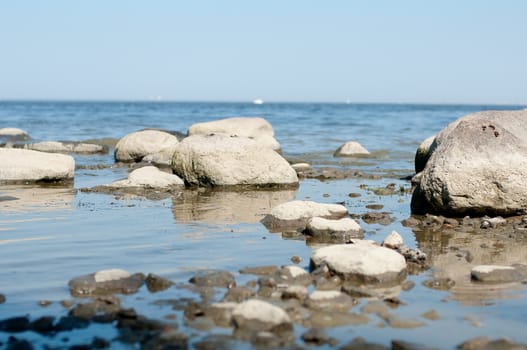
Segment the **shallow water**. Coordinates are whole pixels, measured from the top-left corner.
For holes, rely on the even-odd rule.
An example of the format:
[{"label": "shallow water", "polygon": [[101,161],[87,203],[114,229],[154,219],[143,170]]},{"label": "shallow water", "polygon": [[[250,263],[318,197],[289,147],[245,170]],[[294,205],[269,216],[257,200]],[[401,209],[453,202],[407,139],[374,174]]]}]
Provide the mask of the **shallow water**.
[{"label": "shallow water", "polygon": [[[420,247],[430,255],[435,268],[416,276],[409,276],[415,287],[397,294],[404,304],[392,311],[402,318],[420,320],[425,326],[413,329],[392,328],[374,314],[366,325],[338,327],[327,330],[328,334],[340,340],[340,346],[357,336],[388,345],[392,338],[451,348],[467,339],[483,335],[493,338],[506,336],[516,341],[527,342],[525,304],[527,293],[524,285],[480,287],[469,282],[466,271],[477,263],[527,263],[524,240],[492,250],[478,249],[486,241],[485,237],[463,234],[446,237],[431,233],[415,233],[400,222],[410,216],[410,194],[379,196],[367,189],[395,183],[397,188],[411,186],[404,178],[413,173],[413,155],[419,143],[457,118],[473,111],[489,109],[516,109],[520,106],[349,105],[327,104],[145,103],[62,103],[0,102],[0,127],[17,127],[27,130],[34,140],[60,140],[117,139],[131,132],[145,128],[157,128],[185,132],[192,123],[234,116],[261,116],[271,122],[286,158],[310,161],[314,166],[337,166],[380,175],[378,180],[356,178],[332,181],[303,180],[298,190],[274,192],[247,191],[239,193],[211,191],[187,191],[162,200],[152,200],[131,196],[116,198],[111,195],[81,192],[77,189],[108,183],[126,176],[127,168],[78,169],[72,187],[1,186],[0,192],[0,293],[7,297],[7,302],[0,305],[0,319],[28,314],[33,318],[43,315],[61,315],[67,312],[58,302],[70,298],[67,283],[73,277],[109,268],[122,268],[132,272],[154,273],[183,284],[198,271],[205,269],[224,269],[235,273],[239,286],[255,277],[236,273],[243,267],[264,265],[290,265],[292,255],[302,257],[301,265],[307,269],[312,248],[302,240],[284,239],[280,234],[270,233],[258,222],[274,205],[294,199],[307,199],[323,202],[343,202],[353,215],[369,212],[365,205],[380,204],[396,220],[388,225],[360,223],[366,232],[366,238],[380,241],[395,229],[401,234],[409,247]],[[154,295],[142,288],[139,293],[121,298],[124,304],[147,316],[161,319],[168,314],[175,314],[182,330],[189,330],[180,312],[158,304],[157,300],[199,296],[180,288],[173,288]],[[377,156],[366,159],[338,159],[332,157],[333,151],[348,140],[357,140]],[[93,324],[89,329],[74,332],[68,336],[77,343],[97,333],[111,339],[115,329]],[[456,280],[455,287],[447,291],[428,288],[422,283],[428,279],[446,276]],[[108,155],[75,156],[78,165],[114,164],[111,151]],[[69,345],[60,339],[51,339],[27,333],[21,335],[39,344]],[[423,318],[421,314],[433,309],[439,313],[441,319],[433,321]],[[456,255],[468,249],[476,256],[470,263]],[[45,308],[37,305],[40,300],[51,300],[51,305]],[[351,310],[356,312],[368,302],[363,300]],[[362,194],[357,198],[348,197],[351,192]],[[229,332],[215,328],[212,333]],[[304,330],[297,326],[296,333],[301,334]],[[8,335],[0,333],[0,339],[6,339]]]}]

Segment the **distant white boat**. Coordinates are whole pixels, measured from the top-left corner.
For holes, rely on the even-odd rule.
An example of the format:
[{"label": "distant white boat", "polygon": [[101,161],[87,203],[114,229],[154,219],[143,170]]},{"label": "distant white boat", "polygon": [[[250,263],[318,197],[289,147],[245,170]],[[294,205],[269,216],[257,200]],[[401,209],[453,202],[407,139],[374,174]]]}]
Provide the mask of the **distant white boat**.
[{"label": "distant white boat", "polygon": [[253,101],[253,105],[254,104],[260,105],[264,103],[262,99],[256,99]]}]

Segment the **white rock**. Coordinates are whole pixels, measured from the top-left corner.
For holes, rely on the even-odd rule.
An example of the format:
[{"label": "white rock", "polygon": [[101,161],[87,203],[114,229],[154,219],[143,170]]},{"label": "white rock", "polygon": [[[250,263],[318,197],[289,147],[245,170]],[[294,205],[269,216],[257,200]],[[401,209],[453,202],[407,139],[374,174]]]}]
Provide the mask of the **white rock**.
[{"label": "white rock", "polygon": [[342,145],[334,152],[334,156],[338,157],[353,156],[363,156],[370,155],[370,152],[357,142],[353,141],[350,141]]},{"label": "white rock", "polygon": [[404,257],[400,254],[393,250],[375,245],[367,241],[355,241],[355,244],[350,244],[334,245],[317,249],[313,253],[311,257],[311,265],[317,267],[325,263],[329,269],[343,278],[349,280],[364,283],[388,283],[401,282],[404,278],[406,274],[406,262]]},{"label": "white rock", "polygon": [[270,148],[263,147],[250,139],[242,137],[230,137],[222,135],[194,135],[186,138],[176,146],[172,164],[173,171],[190,184],[212,187],[217,186],[231,186],[235,185],[248,186],[297,186],[298,178],[295,171],[284,158]]},{"label": "white rock", "polygon": [[340,219],[349,214],[347,208],[339,204],[331,204],[319,203],[311,201],[305,201],[297,200],[281,204],[273,208],[269,214],[261,221],[268,229],[272,230],[289,228],[290,229],[304,229],[311,218],[316,217],[331,219]]},{"label": "white rock", "polygon": [[309,295],[309,299],[311,300],[318,301],[322,301],[333,300],[343,295],[344,294],[340,291],[334,290],[316,290]]},{"label": "white rock", "polygon": [[153,166],[146,166],[135,170],[130,173],[128,179],[117,181],[109,185],[111,187],[136,187],[159,188],[167,188],[175,186],[184,186],[184,181],[176,175],[164,172]]},{"label": "white rock", "polygon": [[382,246],[393,249],[396,249],[404,245],[404,241],[402,237],[398,232],[394,230],[386,237],[382,243]]},{"label": "white rock", "polygon": [[515,268],[511,266],[490,265],[489,265],[479,265],[472,268],[473,273],[474,272],[485,273],[490,273],[494,271],[503,270],[515,270]]},{"label": "white rock", "polygon": [[263,118],[253,117],[233,117],[235,118],[230,118],[213,121],[194,124],[188,129],[188,135],[200,135],[221,134],[227,136],[233,136],[244,137],[252,139],[262,146],[276,150],[280,150],[280,145],[274,137],[274,131],[270,123]]},{"label": "white rock", "polygon": [[163,131],[155,130],[144,130],[129,134],[119,140],[115,147],[115,160],[126,162],[141,161],[146,155],[154,155],[158,153],[167,153],[171,155],[173,154],[173,150],[179,142],[176,136]]},{"label": "white rock", "polygon": [[306,163],[296,163],[291,165],[295,171],[300,172],[304,171],[308,171],[312,169],[312,167],[310,164]]},{"label": "white rock", "polygon": [[124,270],[120,269],[109,269],[107,270],[102,270],[95,273],[94,278],[95,282],[97,283],[110,281],[117,280],[130,277],[131,275],[130,273]]},{"label": "white rock", "polygon": [[291,266],[287,266],[283,267],[284,272],[288,273],[292,278],[297,278],[307,276],[309,276],[309,273],[304,269],[298,266],[293,266],[295,265]]},{"label": "white rock", "polygon": [[270,331],[273,327],[281,325],[291,325],[291,321],[287,313],[279,307],[264,301],[255,299],[251,299],[240,304],[234,308],[232,315],[237,328],[246,328],[263,331]]},{"label": "white rock", "polygon": [[292,220],[316,217],[342,217],[348,214],[347,208],[339,204],[333,204],[319,203],[311,201],[305,201],[297,200],[281,204],[272,209],[270,214],[276,218],[282,220]]},{"label": "white rock", "polygon": [[5,128],[0,128],[0,136],[19,137],[25,137],[29,136],[28,133],[24,130],[18,128],[14,128],[9,127]]},{"label": "white rock", "polygon": [[74,158],[68,155],[47,153],[20,149],[4,149],[0,148],[0,181],[12,182],[25,181],[51,181],[70,180],[74,177],[75,163]]},{"label": "white rock", "polygon": [[354,220],[348,217],[343,218],[335,220],[327,219],[320,217],[313,217],[308,221],[307,229],[313,232],[322,231],[345,232],[360,232],[361,228],[359,224]]}]

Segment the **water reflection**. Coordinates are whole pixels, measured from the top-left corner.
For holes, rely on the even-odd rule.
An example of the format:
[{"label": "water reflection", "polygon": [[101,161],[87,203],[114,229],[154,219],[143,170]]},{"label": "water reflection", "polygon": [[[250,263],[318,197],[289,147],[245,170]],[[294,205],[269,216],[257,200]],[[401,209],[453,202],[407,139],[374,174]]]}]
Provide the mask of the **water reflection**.
[{"label": "water reflection", "polygon": [[255,223],[259,222],[272,208],[280,204],[295,199],[297,190],[268,191],[257,191],[253,190],[241,191],[227,191],[221,190],[199,189],[200,190],[185,191],[172,198],[173,202],[173,214],[176,222],[184,223],[197,221],[216,224]]},{"label": "water reflection", "polygon": [[523,235],[513,235],[511,227],[511,234],[506,234],[492,230],[473,232],[463,232],[452,230],[425,230],[415,232],[419,247],[428,255],[429,262],[433,268],[431,274],[433,279],[439,283],[446,285],[452,299],[456,300],[466,305],[485,305],[497,299],[507,299],[525,296],[525,286],[520,283],[511,283],[491,284],[472,282],[470,278],[470,272],[473,267],[479,265],[509,265],[527,262],[527,249],[525,249],[527,237]]},{"label": "water reflection", "polygon": [[49,211],[71,209],[76,192],[73,186],[48,186],[44,187],[40,186],[2,186],[0,190],[0,212],[19,212],[42,211]]}]

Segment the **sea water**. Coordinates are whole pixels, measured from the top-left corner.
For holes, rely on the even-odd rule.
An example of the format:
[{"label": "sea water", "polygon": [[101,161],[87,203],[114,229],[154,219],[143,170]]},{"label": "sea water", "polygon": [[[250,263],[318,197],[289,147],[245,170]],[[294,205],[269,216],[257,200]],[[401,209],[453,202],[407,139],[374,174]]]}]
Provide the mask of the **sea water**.
[{"label": "sea water", "polygon": [[[302,240],[286,239],[279,234],[269,233],[259,222],[271,204],[296,199],[306,199],[331,203],[344,203],[352,214],[366,213],[368,204],[379,204],[396,219],[389,225],[359,223],[366,231],[366,238],[380,242],[394,229],[401,233],[407,245],[417,248],[420,243],[410,229],[403,226],[400,221],[410,216],[410,195],[376,196],[367,191],[367,187],[382,187],[392,183],[407,189],[411,186],[406,179],[414,173],[413,157],[418,144],[456,119],[471,112],[494,109],[519,109],[523,106],[293,103],[269,103],[254,105],[249,103],[43,102],[0,102],[0,127],[17,127],[26,130],[34,141],[53,141],[116,140],[132,132],[147,128],[154,128],[185,133],[191,124],[236,116],[263,117],[272,124],[283,155],[293,161],[306,161],[317,167],[353,168],[379,177],[328,181],[303,180],[298,189],[271,194],[263,192],[189,194],[185,196],[154,200],[137,197],[119,198],[109,195],[82,192],[77,189],[109,183],[127,176],[128,168],[114,167],[113,152],[103,155],[74,155],[78,166],[73,187],[36,189],[32,186],[1,186],[0,195],[16,196],[21,201],[0,201],[0,293],[7,297],[7,302],[0,305],[0,319],[28,314],[32,319],[44,315],[62,315],[67,312],[58,302],[71,298],[67,285],[70,278],[108,268],[121,268],[132,272],[155,273],[184,284],[197,272],[208,269],[224,269],[235,273],[239,286],[255,276],[236,274],[243,267],[264,265],[290,265],[294,255],[302,258],[301,266],[307,269],[312,248]],[[448,292],[426,288],[422,283],[433,271],[408,278],[416,287],[400,296],[405,305],[398,308],[403,317],[414,318],[431,309],[437,310],[442,318],[415,329],[378,328],[383,321],[372,316],[368,325],[331,328],[328,333],[344,343],[358,336],[388,345],[391,339],[403,339],[450,348],[469,338],[484,335],[494,337],[507,336],[517,341],[527,342],[525,312],[526,290],[502,290],[471,303]],[[161,319],[174,311],[155,303],[159,299],[179,298],[190,292],[174,288],[154,296],[143,289],[137,294],[123,297],[123,304],[149,317]],[[333,157],[333,152],[343,143],[356,140],[374,154],[373,158],[353,160]],[[72,334],[70,338],[87,339],[101,331],[112,339],[112,327],[100,330],[94,325],[87,330]],[[37,344],[59,343],[30,334]],[[357,200],[348,196],[351,192],[362,194]],[[52,303],[46,307],[38,306],[43,299]],[[0,332],[0,340],[9,336]],[[99,169],[88,165],[105,165]]]}]

